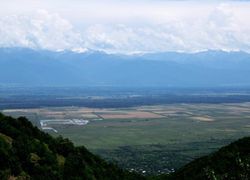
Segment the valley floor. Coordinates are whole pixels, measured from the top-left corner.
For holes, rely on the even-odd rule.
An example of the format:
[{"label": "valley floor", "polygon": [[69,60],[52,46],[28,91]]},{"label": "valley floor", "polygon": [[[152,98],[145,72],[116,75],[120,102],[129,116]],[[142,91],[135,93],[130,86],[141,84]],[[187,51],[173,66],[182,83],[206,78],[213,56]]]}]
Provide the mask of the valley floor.
[{"label": "valley floor", "polygon": [[96,108],[74,107],[50,107],[26,109],[6,109],[1,111],[5,114],[16,117],[21,116],[25,116],[37,126],[55,136],[62,135],[69,138],[78,145],[83,145],[92,151],[108,160],[115,162],[122,167],[131,171],[135,171],[144,174],[159,174],[172,172],[194,159],[201,156],[209,153],[228,143],[241,137],[250,135],[250,103],[204,104],[184,104],[179,103],[174,104],[147,106],[142,106],[126,108]]}]

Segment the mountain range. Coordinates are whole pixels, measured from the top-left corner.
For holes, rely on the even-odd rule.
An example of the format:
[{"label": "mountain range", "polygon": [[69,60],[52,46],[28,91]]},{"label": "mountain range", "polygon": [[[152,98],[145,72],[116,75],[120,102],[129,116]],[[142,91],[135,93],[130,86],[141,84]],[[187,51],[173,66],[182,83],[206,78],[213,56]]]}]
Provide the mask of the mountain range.
[{"label": "mountain range", "polygon": [[136,86],[155,87],[229,87],[233,86],[240,87],[250,86],[250,70],[250,54],[243,52],[207,51],[195,53],[163,52],[159,53],[136,54],[132,55],[112,54],[96,51],[89,51],[82,53],[78,53],[70,51],[66,51],[56,52],[44,50],[37,50],[21,48],[0,48],[0,85],[35,86],[119,86],[132,87]]}]

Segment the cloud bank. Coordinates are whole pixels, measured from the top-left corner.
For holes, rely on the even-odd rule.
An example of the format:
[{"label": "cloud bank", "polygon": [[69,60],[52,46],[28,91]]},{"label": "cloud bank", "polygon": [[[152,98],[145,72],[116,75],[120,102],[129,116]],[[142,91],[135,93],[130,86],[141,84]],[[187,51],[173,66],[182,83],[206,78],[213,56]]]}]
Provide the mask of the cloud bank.
[{"label": "cloud bank", "polygon": [[[82,52],[87,49],[100,50],[111,53],[123,53],[127,54],[141,52],[183,51],[184,52],[194,52],[212,49],[230,51],[243,51],[250,52],[250,25],[249,20],[250,16],[250,12],[243,12],[240,5],[236,8],[229,4],[219,4],[209,9],[205,15],[201,13],[195,16],[189,12],[190,16],[177,18],[178,14],[174,11],[165,12],[164,8],[157,14],[157,18],[149,19],[149,16],[141,16],[132,22],[127,21],[105,22],[104,23],[96,22],[88,23],[83,26],[78,25],[85,21],[82,19],[76,23],[72,21],[72,17],[66,18],[60,14],[45,10],[37,10],[31,13],[25,13],[21,15],[1,15],[0,20],[0,47],[24,47],[38,49],[46,49],[55,51],[66,50],[70,50]],[[166,13],[169,17],[174,16],[169,18],[162,13]]]},{"label": "cloud bank", "polygon": [[67,49],[71,49],[82,46],[81,34],[75,31],[71,23],[66,20],[62,18],[57,14],[51,14],[44,10],[40,10],[32,16],[16,16],[18,15],[8,16],[0,19],[0,47],[24,47],[38,49],[61,50]]}]

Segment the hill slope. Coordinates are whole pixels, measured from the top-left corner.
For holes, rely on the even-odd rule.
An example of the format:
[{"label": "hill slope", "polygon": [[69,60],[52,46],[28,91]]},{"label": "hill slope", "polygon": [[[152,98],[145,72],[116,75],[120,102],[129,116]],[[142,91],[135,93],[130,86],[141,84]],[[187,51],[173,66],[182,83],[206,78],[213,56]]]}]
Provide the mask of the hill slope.
[{"label": "hill slope", "polygon": [[245,137],[228,145],[209,155],[198,159],[193,161],[169,176],[167,175],[160,176],[159,179],[165,179],[176,180],[174,179],[183,180],[203,180],[207,179],[216,180],[224,180],[233,179],[242,180],[246,180],[250,178],[250,137]]},{"label": "hill slope", "polygon": [[63,139],[62,137],[54,138],[33,126],[26,118],[22,117],[16,119],[0,114],[0,179],[10,179],[12,178],[42,180],[46,179],[49,180],[63,179],[68,180],[94,179],[131,180],[149,179],[168,180],[185,180],[236,179],[250,179],[250,137],[243,138],[226,146],[215,152],[207,156],[198,159],[188,164],[174,173],[167,175],[163,175],[155,177],[143,177],[137,174],[130,173],[122,170],[112,164],[109,164],[100,158],[91,153],[83,147],[76,147],[67,139]]},{"label": "hill slope", "polygon": [[122,170],[111,164],[106,163],[105,161],[91,153],[83,147],[76,147],[67,139],[63,139],[62,137],[54,138],[47,134],[42,132],[31,124],[26,118],[21,117],[17,119],[0,115],[0,179],[3,180],[13,178],[41,180],[45,179],[50,180],[63,179],[67,180],[88,179],[118,179],[116,180],[125,179],[143,179],[142,177]]}]

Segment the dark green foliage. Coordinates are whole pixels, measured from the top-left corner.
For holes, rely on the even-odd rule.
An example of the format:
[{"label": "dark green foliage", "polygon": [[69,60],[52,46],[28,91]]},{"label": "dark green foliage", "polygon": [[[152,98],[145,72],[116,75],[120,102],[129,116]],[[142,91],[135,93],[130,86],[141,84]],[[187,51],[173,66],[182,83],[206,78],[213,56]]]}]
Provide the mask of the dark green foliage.
[{"label": "dark green foliage", "polygon": [[80,180],[84,179],[97,180],[124,180],[156,179],[185,180],[223,180],[229,179],[242,180],[250,178],[250,137],[241,139],[229,145],[210,155],[198,159],[188,164],[174,173],[166,175],[151,177],[145,177],[119,169],[116,165],[107,163],[106,161],[91,153],[84,147],[75,147],[71,141],[62,137],[54,138],[35,127],[24,117],[16,119],[5,116],[0,113],[0,180],[10,179],[10,177],[14,177],[18,179],[45,180]]},{"label": "dark green foliage", "polygon": [[232,179],[237,180],[246,180],[250,178],[250,137],[246,137],[234,142],[229,145],[222,148],[218,151],[207,156],[198,159],[188,164],[176,172],[172,174],[167,176],[168,175],[159,176],[158,179],[166,179],[201,180],[201,179],[222,180]]},{"label": "dark green foliage", "polygon": [[[54,138],[35,127],[25,118],[21,117],[17,119],[5,116],[0,113],[0,179],[2,180],[8,179],[12,176],[20,179],[49,180],[58,180],[63,179],[67,180],[98,179],[145,179],[138,175],[127,172],[120,169],[114,165],[106,163],[105,161],[89,152],[85,147],[75,147],[71,141],[62,137]],[[62,159],[60,163],[58,159]]]}]

